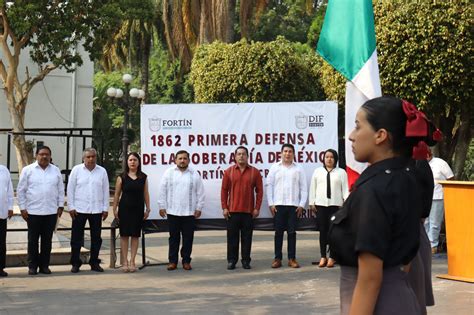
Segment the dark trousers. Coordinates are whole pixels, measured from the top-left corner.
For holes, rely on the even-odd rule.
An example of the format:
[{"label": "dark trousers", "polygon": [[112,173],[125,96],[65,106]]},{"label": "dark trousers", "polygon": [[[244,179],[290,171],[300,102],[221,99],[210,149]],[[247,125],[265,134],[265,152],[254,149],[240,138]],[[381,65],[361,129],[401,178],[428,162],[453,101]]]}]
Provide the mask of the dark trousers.
[{"label": "dark trousers", "polygon": [[7,219],[0,219],[0,271],[4,269],[6,264],[6,241],[7,223]]},{"label": "dark trousers", "polygon": [[295,259],[296,255],[296,233],[297,215],[296,211],[297,207],[293,206],[276,206],[277,211],[274,218],[275,236],[274,242],[275,250],[275,258],[282,260],[282,251],[284,231],[286,230],[287,232],[288,259]]},{"label": "dark trousers", "polygon": [[77,213],[77,216],[73,219],[72,223],[71,248],[71,258],[70,263],[73,265],[81,266],[82,262],[80,258],[80,250],[84,243],[84,229],[87,220],[89,222],[91,242],[90,255],[89,265],[100,264],[100,259],[98,258],[102,242],[101,234],[102,220],[102,213],[93,214],[89,214]]},{"label": "dark trousers", "polygon": [[183,241],[180,253],[182,259],[182,263],[191,263],[191,257],[194,234],[195,226],[195,216],[178,216],[167,214],[168,219],[169,231],[170,236],[169,239],[169,262],[178,264],[178,254],[181,237],[182,234]]},{"label": "dark trousers", "polygon": [[[45,215],[35,215],[29,214],[27,222],[28,230],[28,267],[35,269],[39,267],[42,268],[48,268],[50,263],[50,257],[52,244],[52,238],[57,219],[57,214]],[[39,241],[41,238],[41,245],[39,251]]]},{"label": "dark trousers", "polygon": [[[321,206],[317,206],[316,219],[320,234],[319,238],[321,259],[327,257],[328,237],[329,229],[331,221],[331,218],[334,214],[339,208],[338,206],[331,206],[327,207]],[[330,251],[330,257],[332,258]]]},{"label": "dark trousers", "polygon": [[229,263],[234,263],[234,264],[238,261],[239,253],[239,237],[242,245],[242,262],[246,262],[250,263],[251,259],[250,255],[251,253],[251,249],[253,229],[253,221],[251,213],[240,213],[232,212],[227,222],[227,259]]}]

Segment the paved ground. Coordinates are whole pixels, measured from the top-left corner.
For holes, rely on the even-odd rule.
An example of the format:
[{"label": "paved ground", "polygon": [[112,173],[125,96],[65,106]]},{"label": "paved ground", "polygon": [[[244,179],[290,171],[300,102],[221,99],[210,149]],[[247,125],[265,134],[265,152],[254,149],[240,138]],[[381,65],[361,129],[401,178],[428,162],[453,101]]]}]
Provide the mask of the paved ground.
[{"label": "paved ground", "polygon": [[[243,270],[240,265],[233,271],[226,271],[226,243],[224,231],[201,231],[196,233],[192,264],[194,271],[177,270],[169,273],[164,266],[151,266],[132,274],[124,274],[118,269],[107,268],[104,274],[93,273],[85,265],[79,274],[71,274],[68,266],[52,266],[53,275],[27,276],[27,267],[6,269],[11,275],[7,278],[0,278],[0,314],[85,314],[89,313],[108,314],[249,314],[338,314],[338,286],[339,268],[321,269],[311,265],[311,260],[316,258],[318,233],[314,232],[302,232],[298,233],[297,252],[302,268],[294,270],[285,266],[277,271],[270,268],[273,249],[273,237],[271,232],[254,232],[252,270]],[[433,278],[437,306],[429,308],[429,314],[474,315],[474,285],[470,284]],[[167,255],[167,234],[155,234],[147,237],[147,259],[153,262],[165,262]],[[434,274],[446,273],[447,267],[446,256],[441,255],[434,258],[433,263]],[[104,240],[103,253],[104,267],[108,266],[108,241]]]}]

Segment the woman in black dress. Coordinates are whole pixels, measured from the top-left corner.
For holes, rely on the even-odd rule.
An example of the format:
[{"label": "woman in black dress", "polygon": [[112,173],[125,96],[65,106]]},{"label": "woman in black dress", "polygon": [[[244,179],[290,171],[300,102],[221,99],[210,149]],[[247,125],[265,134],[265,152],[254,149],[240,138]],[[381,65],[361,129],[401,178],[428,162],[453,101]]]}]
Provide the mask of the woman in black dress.
[{"label": "woman in black dress", "polygon": [[424,114],[418,111],[414,105],[393,97],[380,97],[367,101],[356,114],[356,126],[349,138],[352,143],[352,150],[357,161],[367,162],[371,165],[363,172],[356,182],[352,192],[341,210],[335,214],[330,230],[329,240],[334,256],[341,266],[340,294],[341,306],[341,314],[400,314],[411,315],[420,314],[420,306],[413,290],[407,281],[407,271],[418,250],[420,239],[420,214],[423,207],[416,171],[410,166],[412,153],[425,158],[427,153],[426,141],[429,135],[428,122]]},{"label": "woman in black dress", "polygon": [[[140,155],[134,152],[128,153],[126,169],[116,180],[113,208],[115,218],[119,221],[119,227],[121,239],[122,269],[125,272],[136,272],[135,260],[138,248],[139,239],[143,223],[148,217],[150,212],[148,186],[147,175],[141,171]],[[129,241],[131,249],[131,258],[129,262],[128,258],[128,253]]]}]

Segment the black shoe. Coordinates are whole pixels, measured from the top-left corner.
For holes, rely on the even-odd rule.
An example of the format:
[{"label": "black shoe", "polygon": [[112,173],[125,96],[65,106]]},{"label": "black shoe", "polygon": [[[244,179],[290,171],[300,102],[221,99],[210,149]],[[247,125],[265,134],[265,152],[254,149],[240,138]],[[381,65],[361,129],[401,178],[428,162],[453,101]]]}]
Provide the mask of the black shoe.
[{"label": "black shoe", "polygon": [[28,275],[35,275],[39,274],[37,272],[37,268],[29,268],[28,273]]},{"label": "black shoe", "polygon": [[91,270],[93,271],[100,272],[104,272],[104,269],[98,264],[93,264],[95,265],[91,265]]},{"label": "black shoe", "polygon": [[71,272],[74,273],[78,273],[80,270],[80,266],[78,265],[73,265],[71,269]]},{"label": "black shoe", "polygon": [[47,267],[43,268],[39,268],[39,273],[46,274],[48,275],[51,274],[51,270]]},{"label": "black shoe", "polygon": [[0,277],[7,277],[8,275],[7,271],[6,273],[2,268],[0,271]]},{"label": "black shoe", "polygon": [[242,265],[243,269],[251,269],[250,263],[248,262],[242,262]]},{"label": "black shoe", "polygon": [[234,270],[236,265],[235,263],[229,262],[227,266],[227,270]]}]

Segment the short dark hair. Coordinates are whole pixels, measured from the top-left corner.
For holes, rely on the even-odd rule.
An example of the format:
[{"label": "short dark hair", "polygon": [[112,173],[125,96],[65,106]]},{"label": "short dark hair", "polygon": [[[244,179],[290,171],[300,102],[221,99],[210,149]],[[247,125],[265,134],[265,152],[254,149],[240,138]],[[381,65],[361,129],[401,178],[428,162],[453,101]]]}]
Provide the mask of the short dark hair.
[{"label": "short dark hair", "polygon": [[178,155],[182,154],[186,154],[189,160],[190,156],[189,152],[188,152],[185,150],[179,150],[175,155],[175,159]]},{"label": "short dark hair", "polygon": [[246,153],[248,157],[249,154],[248,149],[246,147],[242,146],[239,146],[235,149],[234,154],[237,154],[237,151],[240,149],[244,150]]},{"label": "short dark hair", "polygon": [[40,150],[44,149],[48,150],[50,155],[52,154],[52,152],[50,148],[50,147],[43,145],[44,146],[39,146],[36,148],[36,152],[35,155],[38,155],[40,151]]},{"label": "short dark hair", "polygon": [[285,148],[289,148],[292,149],[293,153],[295,153],[295,149],[293,145],[289,143],[284,143],[286,144],[283,144],[281,148],[281,153]]},{"label": "short dark hair", "polygon": [[338,160],[338,155],[337,151],[336,151],[333,149],[327,149],[324,154],[323,159],[323,164],[325,167],[324,159],[327,153],[329,152],[333,154],[334,160],[334,166],[337,166]]}]

